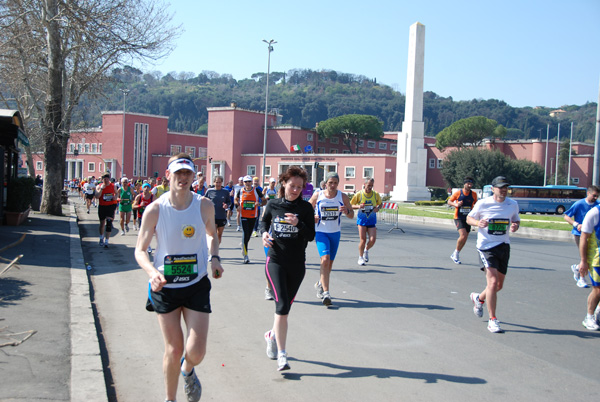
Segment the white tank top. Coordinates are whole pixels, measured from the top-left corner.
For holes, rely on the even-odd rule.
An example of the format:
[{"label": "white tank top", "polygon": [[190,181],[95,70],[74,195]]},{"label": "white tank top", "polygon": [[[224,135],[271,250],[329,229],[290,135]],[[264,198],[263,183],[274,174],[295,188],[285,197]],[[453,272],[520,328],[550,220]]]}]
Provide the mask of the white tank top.
[{"label": "white tank top", "polygon": [[341,231],[341,219],[340,206],[344,205],[342,196],[342,192],[338,190],[336,196],[332,198],[328,198],[324,195],[325,191],[319,191],[316,205],[315,212],[319,219],[315,226],[315,230],[318,232],[327,233],[335,233]]},{"label": "white tank top", "polygon": [[201,195],[193,194],[192,202],[186,210],[177,210],[171,206],[169,196],[158,198],[155,202],[159,204],[159,215],[156,227],[157,246],[154,258],[154,267],[166,276],[168,283],[163,287],[172,288],[182,288],[199,282],[207,273],[208,255],[208,246],[205,227],[201,212]]}]

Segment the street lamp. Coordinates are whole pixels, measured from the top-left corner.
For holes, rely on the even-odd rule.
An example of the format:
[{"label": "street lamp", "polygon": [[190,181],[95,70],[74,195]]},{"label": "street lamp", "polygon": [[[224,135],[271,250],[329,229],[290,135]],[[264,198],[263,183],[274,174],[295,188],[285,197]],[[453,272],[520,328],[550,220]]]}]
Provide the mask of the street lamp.
[{"label": "street lamp", "polygon": [[120,178],[124,178],[124,158],[125,136],[125,126],[126,104],[126,98],[128,94],[131,91],[128,89],[121,89],[121,90],[123,94],[123,114],[122,135],[122,150],[121,169],[121,173]]},{"label": "street lamp", "polygon": [[266,170],[266,155],[267,135],[268,113],[268,105],[269,85],[270,63],[270,54],[273,50],[273,44],[278,43],[272,39],[270,41],[264,40],[262,41],[268,44],[268,64],[266,84],[266,89],[265,112],[264,134],[263,149],[263,154],[262,173],[261,184],[264,183]]}]

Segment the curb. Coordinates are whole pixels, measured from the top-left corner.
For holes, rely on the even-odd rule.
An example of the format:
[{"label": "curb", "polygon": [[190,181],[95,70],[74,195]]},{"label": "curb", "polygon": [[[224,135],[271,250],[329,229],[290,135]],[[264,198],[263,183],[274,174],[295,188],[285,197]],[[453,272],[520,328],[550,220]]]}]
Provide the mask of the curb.
[{"label": "curb", "polygon": [[81,246],[81,242],[74,205],[70,203],[70,239],[71,271],[70,309],[71,345],[71,376],[70,401],[79,401],[104,402],[108,401],[98,338],[90,296],[90,288]]}]

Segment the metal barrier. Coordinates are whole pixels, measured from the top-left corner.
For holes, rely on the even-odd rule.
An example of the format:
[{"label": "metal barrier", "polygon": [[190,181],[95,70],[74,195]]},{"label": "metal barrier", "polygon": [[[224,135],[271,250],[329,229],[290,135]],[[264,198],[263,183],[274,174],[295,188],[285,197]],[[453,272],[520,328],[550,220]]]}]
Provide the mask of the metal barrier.
[{"label": "metal barrier", "polygon": [[398,224],[399,220],[398,205],[395,203],[388,202],[384,202],[380,210],[377,214],[377,220],[385,222],[387,224],[391,224],[395,225],[387,233],[391,232],[394,230],[399,230],[405,233],[403,229]]}]

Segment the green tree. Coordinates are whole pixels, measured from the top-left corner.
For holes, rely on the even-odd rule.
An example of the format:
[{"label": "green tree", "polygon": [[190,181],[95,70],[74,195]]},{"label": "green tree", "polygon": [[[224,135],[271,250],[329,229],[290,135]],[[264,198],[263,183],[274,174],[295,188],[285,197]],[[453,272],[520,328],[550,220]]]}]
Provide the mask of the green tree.
[{"label": "green tree", "polygon": [[476,146],[480,144],[484,138],[500,138],[504,137],[506,130],[503,126],[498,124],[495,120],[489,119],[482,116],[474,116],[457,121],[445,128],[436,135],[436,147],[441,150],[447,147],[455,147],[460,148],[468,144],[472,146]]},{"label": "green tree", "polygon": [[466,148],[453,151],[447,155],[443,162],[442,175],[447,184],[452,187],[462,187],[464,177],[469,176],[474,177],[474,188],[481,188],[485,185],[490,184],[494,177],[501,175],[507,177],[510,183],[522,185],[541,185],[543,182],[543,168],[539,165],[533,162],[525,160],[515,160],[508,157],[497,150],[491,150]]},{"label": "green tree", "polygon": [[383,123],[377,117],[368,115],[349,114],[332,118],[318,123],[317,130],[317,134],[322,138],[329,138],[340,134],[351,153],[358,153],[358,140],[365,139],[378,139],[383,137]]}]

